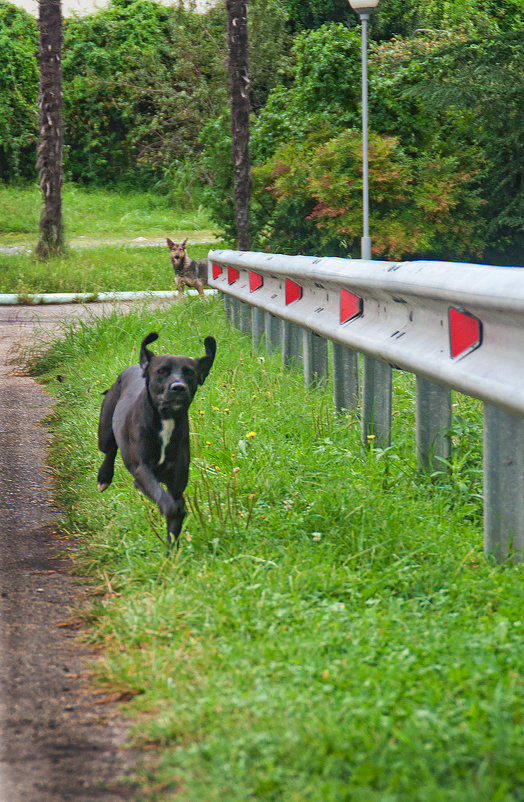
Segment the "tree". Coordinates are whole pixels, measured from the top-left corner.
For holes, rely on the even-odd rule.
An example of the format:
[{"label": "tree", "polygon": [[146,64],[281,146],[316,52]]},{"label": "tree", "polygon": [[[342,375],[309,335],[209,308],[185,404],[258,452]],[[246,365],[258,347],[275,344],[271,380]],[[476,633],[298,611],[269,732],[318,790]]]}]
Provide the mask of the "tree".
[{"label": "tree", "polygon": [[40,220],[40,239],[37,245],[36,252],[40,259],[46,259],[63,250],[63,233],[61,199],[61,191],[63,179],[62,164],[62,143],[63,145],[61,66],[62,21],[60,0],[39,0],[39,58],[40,74],[39,97],[40,121],[40,136],[37,163],[44,204]]},{"label": "tree", "polygon": [[233,164],[235,180],[235,199],[238,247],[242,250],[248,250],[250,245],[249,224],[250,178],[249,133],[249,117],[250,105],[249,98],[250,86],[248,52],[247,3],[242,0],[226,0],[228,20],[229,72],[231,99],[231,117]]}]

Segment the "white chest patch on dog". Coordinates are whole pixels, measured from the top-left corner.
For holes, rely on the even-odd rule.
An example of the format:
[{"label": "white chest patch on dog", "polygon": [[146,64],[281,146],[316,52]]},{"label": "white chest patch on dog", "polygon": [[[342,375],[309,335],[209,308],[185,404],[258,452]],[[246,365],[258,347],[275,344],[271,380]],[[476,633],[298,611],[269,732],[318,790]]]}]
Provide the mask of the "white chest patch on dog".
[{"label": "white chest patch on dog", "polygon": [[161,451],[160,456],[159,465],[163,464],[165,460],[165,453],[175,427],[175,421],[171,419],[162,420],[162,427],[159,434],[161,442]]}]

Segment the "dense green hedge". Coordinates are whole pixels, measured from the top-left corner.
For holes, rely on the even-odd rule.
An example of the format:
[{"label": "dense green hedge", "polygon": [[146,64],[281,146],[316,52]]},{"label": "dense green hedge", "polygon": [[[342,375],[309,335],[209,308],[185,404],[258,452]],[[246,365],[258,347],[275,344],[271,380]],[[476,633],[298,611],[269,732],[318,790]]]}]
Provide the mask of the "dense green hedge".
[{"label": "dense green hedge", "polygon": [[37,32],[35,20],[25,11],[0,0],[0,180],[6,180],[33,176],[34,171],[38,116],[37,112],[38,74],[36,55],[37,51]]},{"label": "dense green hedge", "polygon": [[214,36],[221,38],[223,25],[217,15],[211,15],[206,24],[198,15],[179,8],[168,9],[154,0],[114,0],[108,7],[88,17],[70,20],[66,26],[64,46],[64,112],[67,124],[67,169],[73,180],[97,184],[126,181],[136,185],[151,184],[198,152],[197,139],[205,117],[220,110],[226,98],[224,65],[214,43]]}]

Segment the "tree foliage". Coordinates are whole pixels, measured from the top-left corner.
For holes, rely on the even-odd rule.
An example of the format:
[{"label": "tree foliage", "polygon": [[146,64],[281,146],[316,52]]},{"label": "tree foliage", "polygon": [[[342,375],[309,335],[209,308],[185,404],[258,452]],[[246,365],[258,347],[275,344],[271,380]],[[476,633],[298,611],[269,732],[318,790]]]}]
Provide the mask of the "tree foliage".
[{"label": "tree foliage", "polygon": [[293,79],[290,86],[280,85],[271,93],[265,106],[258,116],[253,131],[253,159],[259,161],[270,156],[282,142],[297,142],[309,137],[312,130],[317,129],[320,136],[359,124],[359,116],[361,55],[360,50],[360,37],[358,31],[350,31],[341,24],[330,24],[319,29],[303,33],[296,37],[293,48],[294,66]]},{"label": "tree foliage", "polygon": [[38,44],[37,26],[33,17],[23,10],[0,0],[0,179],[27,178],[34,175],[36,153],[35,152],[38,127],[38,117],[36,104],[38,92],[38,69],[36,55]]},{"label": "tree foliage", "polygon": [[[370,52],[370,126],[375,135],[375,152],[370,152],[370,199],[375,253],[394,258],[415,254],[454,259],[490,257],[498,261],[515,261],[523,221],[521,180],[522,168],[522,34],[513,33],[472,40],[457,32],[452,39],[434,32],[372,45]],[[254,211],[255,225],[267,247],[341,253],[344,248],[355,251],[355,226],[362,207],[358,192],[353,191],[360,181],[360,159],[349,159],[343,132],[360,126],[359,93],[360,88],[359,35],[341,25],[330,25],[298,35],[294,47],[294,81],[273,91],[255,123],[252,149],[256,166],[255,194],[260,204]],[[390,193],[386,199],[396,211],[396,228],[387,213],[376,181],[377,175],[386,175],[380,153],[399,169],[399,158],[407,171],[403,178],[408,205]]]},{"label": "tree foliage", "polygon": [[329,22],[346,22],[353,13],[347,0],[284,0],[283,4],[287,17],[288,28],[294,33],[319,27]]},{"label": "tree foliage", "polygon": [[396,36],[413,36],[422,32],[443,34],[451,37],[458,33],[469,37],[482,36],[490,36],[503,31],[516,30],[521,28],[524,16],[521,0],[382,0],[372,18],[372,35],[375,39],[383,41]]},{"label": "tree foliage", "polygon": [[425,100],[448,110],[450,114],[463,117],[463,139],[480,144],[488,167],[482,185],[485,202],[483,214],[486,221],[488,250],[505,250],[509,262],[522,256],[524,249],[524,199],[523,184],[524,162],[524,139],[522,135],[524,124],[524,32],[512,33],[486,39],[457,43],[440,51],[438,62],[431,60],[422,73],[417,84],[408,94],[416,93]]},{"label": "tree foliage", "polygon": [[[502,32],[521,29],[524,21],[524,11],[521,0],[380,0],[380,4],[373,13],[371,20],[371,37],[383,42],[394,36],[413,36],[422,29],[452,34],[457,31],[468,36],[491,35]],[[350,6],[348,0],[283,0],[282,7],[287,19],[287,27],[294,35],[302,31],[318,28],[327,23],[339,22],[351,28],[358,26],[358,17]]]},{"label": "tree foliage", "polygon": [[[254,223],[259,233],[261,246],[291,252],[297,250],[342,255],[349,252],[356,256],[361,229],[362,192],[360,126],[360,34],[336,23],[299,35],[295,41],[295,77],[291,86],[273,91],[254,128],[253,153],[256,162]],[[482,251],[484,226],[478,212],[481,202],[478,183],[484,164],[479,150],[456,135],[453,128],[457,118],[429,108],[424,99],[404,96],[406,88],[416,85],[423,60],[443,47],[436,39],[376,46],[371,59],[370,84],[372,138],[370,148],[370,196],[373,252],[377,256],[394,259],[415,254],[439,254],[448,258],[478,257]]]}]

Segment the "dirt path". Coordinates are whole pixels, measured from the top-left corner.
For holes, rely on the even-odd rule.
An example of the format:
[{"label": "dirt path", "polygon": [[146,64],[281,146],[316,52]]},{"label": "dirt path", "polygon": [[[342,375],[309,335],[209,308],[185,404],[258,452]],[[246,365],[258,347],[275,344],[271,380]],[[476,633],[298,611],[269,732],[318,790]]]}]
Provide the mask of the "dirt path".
[{"label": "dirt path", "polygon": [[111,705],[97,704],[97,697],[88,690],[86,680],[88,661],[94,657],[80,642],[76,630],[63,624],[71,617],[71,608],[82,594],[82,584],[68,573],[68,561],[58,556],[65,544],[54,525],[57,516],[50,473],[45,463],[46,431],[39,423],[50,409],[51,400],[32,379],[20,376],[8,365],[8,353],[18,340],[34,337],[37,329],[51,330],[59,320],[101,313],[99,304],[88,307],[0,307],[0,802],[111,802],[135,797],[121,778],[128,774],[134,758],[123,746],[126,728]]}]

